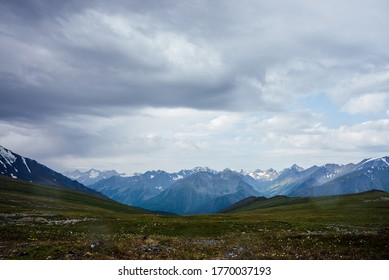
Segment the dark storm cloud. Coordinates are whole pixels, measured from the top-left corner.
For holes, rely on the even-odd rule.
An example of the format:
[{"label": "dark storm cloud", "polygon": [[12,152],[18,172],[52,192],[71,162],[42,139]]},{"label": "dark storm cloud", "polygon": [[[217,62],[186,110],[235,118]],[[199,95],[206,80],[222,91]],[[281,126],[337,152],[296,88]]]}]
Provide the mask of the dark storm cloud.
[{"label": "dark storm cloud", "polygon": [[[281,110],[285,99],[292,101],[295,95],[308,95],[320,90],[325,91],[338,79],[354,71],[364,71],[359,65],[373,62],[373,66],[381,69],[388,63],[387,40],[381,40],[387,32],[377,26],[386,24],[388,20],[376,18],[382,15],[381,10],[388,5],[381,1],[374,1],[372,8],[364,9],[365,2],[359,7],[350,7],[347,2],[287,1],[272,3],[264,1],[105,1],[2,1],[0,5],[0,58],[3,63],[0,67],[0,117],[9,119],[22,117],[31,119],[66,114],[98,114],[99,110],[114,114],[119,107],[188,107],[200,109],[233,110]],[[315,86],[304,81],[304,75],[308,77],[313,67],[308,65],[324,61],[320,67],[316,67]]]},{"label": "dark storm cloud", "polygon": [[164,3],[157,4],[145,4],[141,1],[115,2],[115,4],[122,4],[128,9],[123,16],[110,15],[108,11],[122,11],[120,6],[110,6],[97,2],[90,2],[96,5],[88,6],[84,2],[50,1],[28,1],[26,5],[18,1],[2,2],[1,39],[2,50],[1,59],[8,63],[2,67],[0,89],[2,98],[1,113],[2,117],[29,117],[66,113],[93,113],[100,105],[104,110],[112,106],[161,106],[172,107],[179,106],[201,108],[200,109],[234,107],[231,93],[234,86],[232,81],[228,81],[223,69],[212,69],[212,55],[217,55],[214,50],[208,50],[206,46],[199,46],[181,35],[169,30],[159,33],[148,19],[143,22],[132,21],[131,16],[144,18],[137,13],[151,12],[156,8],[164,7]]}]

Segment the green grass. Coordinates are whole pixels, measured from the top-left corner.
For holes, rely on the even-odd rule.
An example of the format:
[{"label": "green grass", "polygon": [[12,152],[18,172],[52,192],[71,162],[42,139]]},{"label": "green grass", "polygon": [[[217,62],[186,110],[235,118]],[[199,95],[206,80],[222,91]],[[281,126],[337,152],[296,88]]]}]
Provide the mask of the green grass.
[{"label": "green grass", "polygon": [[6,177],[0,176],[0,209],[3,211],[11,211],[15,208],[19,210],[34,211],[38,211],[57,210],[64,213],[73,212],[80,214],[92,214],[96,212],[101,213],[107,213],[144,214],[151,212],[142,209],[126,206],[108,199],[93,196],[80,192],[53,187],[42,186],[11,179]]},{"label": "green grass", "polygon": [[389,259],[389,193],[369,193],[352,195],[301,199],[280,197],[248,205],[231,213],[208,215],[178,216],[166,216],[156,215],[140,209],[122,205],[112,201],[62,189],[39,186],[7,178],[0,177],[0,259]]}]

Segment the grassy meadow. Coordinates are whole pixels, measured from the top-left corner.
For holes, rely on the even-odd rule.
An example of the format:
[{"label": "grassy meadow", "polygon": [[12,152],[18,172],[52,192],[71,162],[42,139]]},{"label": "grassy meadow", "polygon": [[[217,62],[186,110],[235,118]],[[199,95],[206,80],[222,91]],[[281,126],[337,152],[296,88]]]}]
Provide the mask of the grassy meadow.
[{"label": "grassy meadow", "polygon": [[225,213],[209,215],[175,216],[166,216],[154,214],[144,210],[120,204],[113,201],[66,190],[36,185],[0,176],[0,259],[207,259],[389,259],[389,193],[371,192],[360,194],[311,198],[295,198],[277,197],[262,201],[253,201],[230,209]]}]

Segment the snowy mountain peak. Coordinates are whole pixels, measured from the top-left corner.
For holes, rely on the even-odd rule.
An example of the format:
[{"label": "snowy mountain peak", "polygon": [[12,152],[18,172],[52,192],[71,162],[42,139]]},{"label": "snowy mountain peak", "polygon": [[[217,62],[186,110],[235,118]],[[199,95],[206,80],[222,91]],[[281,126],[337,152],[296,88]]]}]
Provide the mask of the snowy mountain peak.
[{"label": "snowy mountain peak", "polygon": [[78,182],[76,182],[63,175],[36,161],[26,157],[24,157],[9,150],[1,146],[0,147],[0,173],[1,175],[28,182],[30,182],[47,186],[60,187],[89,193],[95,195],[101,196],[102,195],[86,187]]},{"label": "snowy mountain peak", "polygon": [[95,183],[100,180],[109,178],[113,176],[120,176],[124,174],[120,174],[114,170],[107,170],[101,171],[93,168],[89,170],[84,172],[78,170],[66,172],[63,173],[64,175],[85,185],[91,185]]},{"label": "snowy mountain peak", "polygon": [[366,159],[362,161],[357,165],[359,170],[360,169],[369,167],[372,168],[376,167],[379,168],[389,168],[389,157],[385,156],[387,157],[382,157],[372,158]]},{"label": "snowy mountain peak", "polygon": [[0,146],[0,156],[10,165],[16,161],[16,157],[11,151],[7,149],[2,146]]},{"label": "snowy mountain peak", "polygon": [[301,167],[296,164],[294,164],[289,168],[295,170],[299,172],[304,171],[304,168]]},{"label": "snowy mountain peak", "polygon": [[279,175],[277,171],[272,168],[269,169],[265,171],[258,169],[252,172],[248,172],[247,176],[248,175],[257,180],[271,181],[272,180],[276,179],[278,176]]},{"label": "snowy mountain peak", "polygon": [[89,178],[93,179],[96,178],[101,175],[101,172],[97,170],[93,169],[92,168],[89,172]]},{"label": "snowy mountain peak", "polygon": [[202,167],[198,166],[190,170],[194,172],[192,173],[205,172],[212,173],[214,174],[218,172],[214,170],[209,168],[210,167]]},{"label": "snowy mountain peak", "polygon": [[389,166],[389,161],[388,163],[389,157],[379,157],[377,158],[371,158],[365,161],[365,163],[374,161],[379,163],[381,162],[382,164],[382,162]]},{"label": "snowy mountain peak", "polygon": [[282,175],[280,174],[286,175],[284,174],[294,173],[298,173],[304,171],[304,168],[301,167],[296,164],[293,164],[291,167],[283,169],[279,174]]}]

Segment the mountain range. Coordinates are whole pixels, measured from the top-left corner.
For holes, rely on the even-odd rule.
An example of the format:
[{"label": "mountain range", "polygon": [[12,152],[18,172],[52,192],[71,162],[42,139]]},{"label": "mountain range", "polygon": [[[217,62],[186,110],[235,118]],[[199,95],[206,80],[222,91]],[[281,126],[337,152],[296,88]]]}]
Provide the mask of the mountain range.
[{"label": "mountain range", "polygon": [[207,168],[195,168],[191,170],[182,170],[176,173],[169,173],[160,170],[148,172],[129,177],[121,177],[115,176],[88,186],[114,199],[123,203],[153,210],[158,210],[183,214],[214,213],[240,200],[251,196],[270,197],[282,195],[292,197],[333,195],[364,192],[375,189],[389,192],[389,157],[378,157],[364,160],[356,164],[351,163],[346,165],[334,164],[326,164],[322,166],[315,166],[305,169],[295,164],[279,172],[273,169],[269,169],[265,171],[259,170],[248,172],[243,170],[237,171],[226,169],[220,172]]},{"label": "mountain range", "polygon": [[332,195],[363,192],[375,189],[389,192],[389,157],[378,158],[366,159],[357,164],[350,163],[346,165],[334,164],[328,164],[321,166],[315,166],[305,169],[295,164],[279,172],[273,169],[248,172],[243,170],[237,171],[226,169],[222,171],[216,171],[209,168],[202,168],[198,167],[191,170],[182,170],[176,173],[169,173],[161,170],[148,172],[127,177],[114,176],[97,182],[89,187],[125,204],[141,207],[152,210],[158,210],[183,214],[214,213],[242,199],[253,196],[272,197],[282,195],[293,197]]},{"label": "mountain range", "polygon": [[206,167],[198,167],[188,170],[171,173],[161,170],[147,172],[130,176],[120,174],[114,170],[102,171],[94,169],[83,172],[78,170],[65,173],[69,178],[33,160],[20,156],[5,148],[0,145],[0,174],[7,176],[45,185],[58,186],[104,195],[121,203],[151,210],[181,214],[216,213],[231,205],[249,197],[268,197],[278,196],[299,197],[333,195],[364,192],[375,189],[389,192],[389,157],[384,157],[365,159],[356,164],[352,163],[344,165],[336,164],[328,164],[321,166],[314,166],[304,169],[295,164],[279,172],[273,169],[263,171],[258,169],[252,172],[231,170],[216,171]]}]

